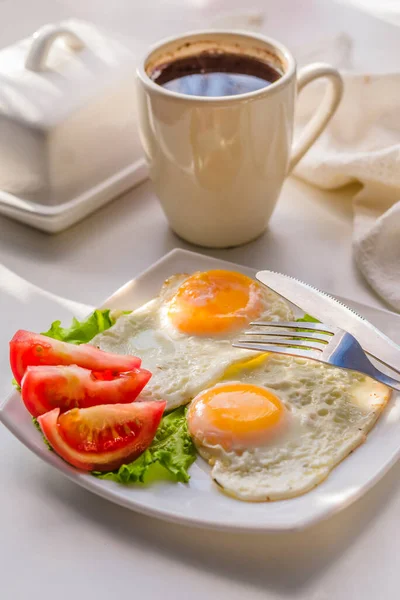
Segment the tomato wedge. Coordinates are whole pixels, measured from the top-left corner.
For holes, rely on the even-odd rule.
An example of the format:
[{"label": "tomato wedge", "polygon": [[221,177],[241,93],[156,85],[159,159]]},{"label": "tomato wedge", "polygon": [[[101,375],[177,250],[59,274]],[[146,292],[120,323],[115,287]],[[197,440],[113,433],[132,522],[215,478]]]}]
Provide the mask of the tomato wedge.
[{"label": "tomato wedge", "polygon": [[10,363],[13,374],[18,384],[20,385],[24,374],[28,366],[47,365],[69,365],[74,364],[88,369],[98,371],[109,370],[120,372],[128,371],[140,367],[141,360],[133,356],[126,356],[108,353],[87,344],[75,345],[23,330],[19,330],[10,341]]},{"label": "tomato wedge", "polygon": [[104,405],[81,409],[73,409],[60,415],[59,407],[37,418],[45,437],[53,448],[65,461],[78,468],[87,471],[95,470],[100,471],[106,471],[119,468],[122,464],[132,461],[145,451],[153,440],[167,402],[145,401],[127,404]]},{"label": "tomato wedge", "polygon": [[75,365],[67,366],[31,366],[27,368],[21,384],[21,396],[26,407],[31,414],[36,417],[58,407],[62,413],[73,408],[85,408],[98,405],[133,402],[142,390],[151,377],[151,373],[143,369],[136,369],[123,373],[119,373],[111,371],[94,372]]}]

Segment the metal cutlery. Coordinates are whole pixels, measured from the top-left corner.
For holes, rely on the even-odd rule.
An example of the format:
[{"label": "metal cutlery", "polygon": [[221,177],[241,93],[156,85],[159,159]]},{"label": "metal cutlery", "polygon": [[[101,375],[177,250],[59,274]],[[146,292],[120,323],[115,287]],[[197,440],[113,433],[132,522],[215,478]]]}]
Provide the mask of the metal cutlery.
[{"label": "metal cutlery", "polygon": [[339,368],[353,370],[367,375],[400,392],[400,381],[388,376],[377,369],[370,361],[360,344],[353,335],[339,328],[321,323],[299,322],[253,322],[249,324],[258,328],[243,332],[245,337],[234,342],[233,346],[240,348],[251,349],[256,351],[271,352],[307,358],[334,366]]},{"label": "metal cutlery", "polygon": [[265,270],[257,273],[256,277],[262,283],[298,307],[302,312],[306,312],[327,325],[340,327],[354,336],[359,342],[368,355],[400,376],[400,346],[393,341],[373,325],[353,310],[346,306],[335,298],[310,285],[289,276],[271,271]]}]

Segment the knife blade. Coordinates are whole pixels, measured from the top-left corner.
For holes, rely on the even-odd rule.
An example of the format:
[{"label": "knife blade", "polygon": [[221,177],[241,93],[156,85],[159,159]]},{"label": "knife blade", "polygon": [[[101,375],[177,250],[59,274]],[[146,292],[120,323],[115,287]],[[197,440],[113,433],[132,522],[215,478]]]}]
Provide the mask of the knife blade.
[{"label": "knife blade", "polygon": [[338,327],[350,333],[356,338],[367,353],[399,374],[400,360],[400,347],[387,336],[360,315],[328,294],[308,284],[289,276],[271,271],[265,270],[257,273],[256,276],[259,281],[295,305],[301,310],[326,324]]}]

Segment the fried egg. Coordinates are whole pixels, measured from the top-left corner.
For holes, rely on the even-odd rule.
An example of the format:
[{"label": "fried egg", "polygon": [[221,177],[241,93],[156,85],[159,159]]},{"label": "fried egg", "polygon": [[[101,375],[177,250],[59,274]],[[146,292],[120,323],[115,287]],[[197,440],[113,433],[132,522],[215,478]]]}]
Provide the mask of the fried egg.
[{"label": "fried egg", "polygon": [[252,501],[282,500],[303,494],[324,480],[332,469],[354,449],[363,442],[388,401],[391,392],[386,386],[358,373],[338,369],[309,360],[269,354],[263,357],[262,364],[254,368],[244,368],[230,380],[229,375],[221,382],[199,394],[189,406],[187,417],[189,431],[202,457],[212,465],[211,477],[223,491],[241,500]]},{"label": "fried egg", "polygon": [[223,375],[228,366],[254,357],[254,351],[231,347],[233,339],[254,319],[265,321],[283,321],[292,320],[293,314],[288,304],[279,296],[250,278],[240,273],[221,270],[203,271],[191,275],[183,274],[174,275],[165,282],[158,297],[128,315],[121,316],[111,328],[94,338],[91,343],[103,350],[120,354],[132,354],[142,358],[142,367],[151,371],[152,376],[141,397],[167,401],[167,410],[187,403],[202,390],[218,381]]}]

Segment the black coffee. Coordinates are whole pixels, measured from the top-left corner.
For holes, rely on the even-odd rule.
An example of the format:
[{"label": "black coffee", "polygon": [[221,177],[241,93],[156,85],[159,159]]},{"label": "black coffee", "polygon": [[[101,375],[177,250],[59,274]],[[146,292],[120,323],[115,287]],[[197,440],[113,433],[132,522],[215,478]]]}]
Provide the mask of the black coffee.
[{"label": "black coffee", "polygon": [[156,69],[150,75],[154,82],[167,89],[181,94],[208,97],[221,97],[242,94],[255,91],[266,87],[281,77],[281,73],[265,62],[249,56],[224,53],[208,53],[204,52],[193,56],[182,58],[167,62]]}]

